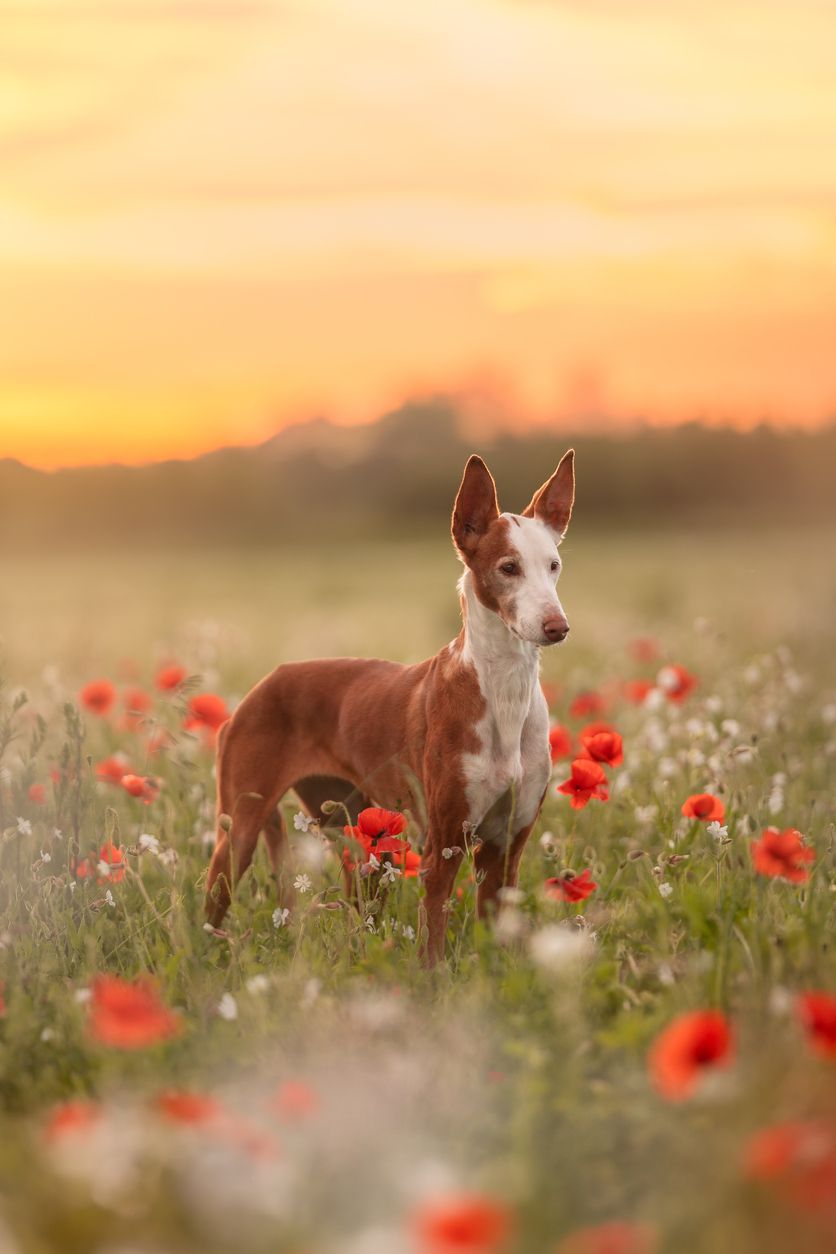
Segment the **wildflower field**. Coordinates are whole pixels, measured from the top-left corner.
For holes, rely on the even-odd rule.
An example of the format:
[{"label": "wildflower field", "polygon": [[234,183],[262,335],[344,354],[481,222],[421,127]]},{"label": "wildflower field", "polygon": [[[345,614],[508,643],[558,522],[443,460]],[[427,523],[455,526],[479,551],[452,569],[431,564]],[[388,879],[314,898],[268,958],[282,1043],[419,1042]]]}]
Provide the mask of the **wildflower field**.
[{"label": "wildflower field", "polygon": [[[585,534],[580,511],[565,545],[561,597],[573,629],[565,646],[543,653],[543,676],[552,712],[553,780],[523,863],[520,891],[506,894],[492,928],[475,921],[473,860],[465,859],[450,908],[446,963],[429,973],[417,961],[420,831],[392,814],[347,834],[339,811],[322,831],[288,798],[284,810],[294,852],[290,890],[280,902],[262,849],[220,931],[204,928],[203,884],[214,835],[213,741],[218,725],[255,680],[283,659],[348,653],[418,660],[458,631],[457,566],[443,533],[429,543],[299,547],[281,551],[134,551],[129,536],[97,555],[0,558],[0,1092],[0,1251],[121,1254],[245,1251],[285,1254],[551,1254],[818,1253],[836,1245],[836,993],[833,776],[836,752],[833,537],[802,531]],[[346,903],[340,873],[346,858],[357,867],[363,909]],[[387,823],[395,854],[379,841]]]}]

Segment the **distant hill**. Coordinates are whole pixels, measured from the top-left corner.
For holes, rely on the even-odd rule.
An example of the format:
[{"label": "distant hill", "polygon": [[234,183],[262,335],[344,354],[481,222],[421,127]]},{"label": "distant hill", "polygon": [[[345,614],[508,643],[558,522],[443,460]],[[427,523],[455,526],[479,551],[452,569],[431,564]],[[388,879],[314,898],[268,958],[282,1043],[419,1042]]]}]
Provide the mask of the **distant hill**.
[{"label": "distant hill", "polygon": [[495,475],[504,507],[520,510],[570,444],[578,450],[578,515],[587,527],[766,524],[786,526],[836,518],[836,425],[814,433],[782,433],[764,425],[749,433],[691,425],[665,429],[641,427],[623,435],[537,431],[482,440],[465,437],[453,403],[442,399],[408,403],[368,427],[336,427],[323,418],[287,428],[257,447],[219,449],[192,460],[163,462],[140,467],[113,466],[73,468],[46,474],[9,459],[0,460],[0,550],[94,546],[125,548],[138,545],[251,544],[291,543],[299,536],[407,534],[445,524],[466,456],[474,450],[485,456]]}]

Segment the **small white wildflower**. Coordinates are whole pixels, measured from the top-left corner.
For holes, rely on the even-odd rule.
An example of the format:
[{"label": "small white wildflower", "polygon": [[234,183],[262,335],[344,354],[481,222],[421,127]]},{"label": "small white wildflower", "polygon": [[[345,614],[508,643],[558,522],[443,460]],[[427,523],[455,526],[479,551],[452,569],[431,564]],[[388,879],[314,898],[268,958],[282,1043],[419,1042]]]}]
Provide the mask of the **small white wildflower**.
[{"label": "small white wildflower", "polygon": [[658,976],[661,984],[666,987],[672,986],[675,982],[675,977],[672,967],[667,963],[661,963],[658,969]]},{"label": "small white wildflower", "polygon": [[499,943],[504,945],[509,944],[523,935],[526,929],[526,922],[524,914],[512,905],[505,905],[499,911],[494,926],[494,933]]},{"label": "small white wildflower", "polygon": [[63,840],[63,832],[56,827],[52,829],[52,835],[54,840],[58,841]]},{"label": "small white wildflower", "polygon": [[71,880],[68,885],[71,892],[75,892],[77,885],[76,880]]},{"label": "small white wildflower", "polygon": [[730,718],[722,720],[721,727],[723,733],[733,739],[737,739],[741,733],[741,726],[737,720]]},{"label": "small white wildflower", "polygon": [[770,793],[768,800],[768,807],[770,814],[775,815],[780,814],[784,807],[784,796],[783,791],[779,788],[774,788]]},{"label": "small white wildflower", "polygon": [[374,917],[372,915],[368,915],[364,920],[364,922],[366,929],[369,933],[375,934],[376,930],[374,921]]},{"label": "small white wildflower", "polygon": [[18,816],[17,819],[17,834],[27,836],[32,834],[32,825],[30,821],[22,817]]},{"label": "small white wildflower", "polygon": [[387,886],[395,882],[398,876],[402,874],[401,870],[390,863],[388,863],[384,866],[380,881],[381,886]]},{"label": "small white wildflower", "polygon": [[574,931],[560,924],[546,926],[534,932],[529,939],[529,952],[534,963],[545,971],[556,973],[572,967],[589,954],[593,942],[585,931]]},{"label": "small white wildflower", "polygon": [[303,1009],[309,1009],[317,1001],[323,985],[319,979],[312,977],[307,981],[303,990],[300,1004]]},{"label": "small white wildflower", "polygon": [[115,900],[113,896],[112,892],[109,888],[105,894],[105,903],[111,907],[115,907]]},{"label": "small white wildflower", "polygon": [[42,1031],[40,1035],[40,1040],[45,1043],[54,1040],[56,1037],[56,1033],[54,1029],[47,1026]]},{"label": "small white wildflower", "polygon": [[644,825],[651,823],[658,815],[658,806],[653,804],[642,806],[635,807],[635,816],[636,820],[639,824]]},{"label": "small white wildflower", "polygon": [[267,976],[261,972],[248,978],[246,982],[247,991],[254,995],[260,995],[266,992],[269,988],[270,982]]},{"label": "small white wildflower", "polygon": [[442,850],[442,857],[446,860],[452,859],[455,855],[459,855],[463,852],[460,846],[454,846],[450,847],[444,847]]},{"label": "small white wildflower", "polygon": [[40,858],[43,864],[50,863],[52,859],[51,854],[47,851],[40,850]]},{"label": "small white wildflower", "polygon": [[160,844],[158,838],[152,834],[144,833],[138,837],[138,843],[141,850],[153,853],[158,855],[160,852]]},{"label": "small white wildflower", "polygon": [[656,680],[658,688],[665,692],[675,692],[679,688],[680,682],[680,677],[677,671],[673,667],[665,666],[659,670]]},{"label": "small white wildflower", "polygon": [[214,934],[216,930],[212,924],[208,922],[204,922],[203,927],[204,931],[210,934]]},{"label": "small white wildflower", "polygon": [[314,819],[300,811],[294,815],[294,828],[298,831],[307,833],[314,823]]},{"label": "small white wildflower", "polygon": [[663,882],[658,884],[659,894],[665,899],[670,898],[673,893],[673,885],[667,882]]},{"label": "small white wildflower", "polygon": [[164,866],[172,866],[177,863],[179,856],[176,850],[171,847],[166,849],[161,849],[157,855],[160,863]]},{"label": "small white wildflower", "polygon": [[286,925],[290,915],[290,909],[287,907],[277,907],[272,914],[272,922],[275,929],[279,929]]},{"label": "small white wildflower", "polygon": [[299,892],[304,894],[310,891],[312,887],[312,880],[308,875],[303,873],[296,876],[293,882],[293,887]]},{"label": "small white wildflower", "polygon": [[644,708],[652,712],[659,711],[665,704],[665,697],[663,691],[658,687],[652,687],[647,693],[642,704]]},{"label": "small white wildflower", "polygon": [[237,1001],[231,993],[225,992],[218,1003],[216,1010],[218,1015],[226,1021],[235,1021],[238,1017],[238,1008]]},{"label": "small white wildflower", "polygon": [[381,863],[374,853],[370,853],[368,863],[366,864],[366,868],[369,873],[379,870]]},{"label": "small white wildflower", "polygon": [[543,852],[547,856],[554,856],[558,850],[558,843],[553,833],[547,830],[543,832],[540,838],[540,846]]},{"label": "small white wildflower", "polygon": [[504,886],[499,889],[497,895],[500,901],[505,905],[519,905],[524,900],[525,896],[523,890],[515,886]]},{"label": "small white wildflower", "polygon": [[711,713],[716,714],[720,712],[723,706],[722,698],[715,694],[713,694],[704,699],[705,708]]},{"label": "small white wildflower", "polygon": [[728,827],[715,820],[708,823],[706,830],[709,836],[718,841],[724,840],[728,838]]},{"label": "small white wildflower", "polygon": [[663,779],[670,778],[676,774],[679,769],[675,760],[669,757],[664,757],[659,759],[657,766],[657,773]]},{"label": "small white wildflower", "polygon": [[80,1005],[85,1005],[91,1000],[92,992],[90,988],[86,986],[82,986],[75,990],[73,996],[76,1003]]},{"label": "small white wildflower", "polygon": [[415,928],[408,924],[401,925],[401,934],[407,941],[414,941],[416,937]]},{"label": "small white wildflower", "polygon": [[769,996],[769,1008],[771,1013],[777,1017],[786,1017],[791,1013],[794,1005],[794,999],[792,994],[785,986],[777,985],[771,989]]}]

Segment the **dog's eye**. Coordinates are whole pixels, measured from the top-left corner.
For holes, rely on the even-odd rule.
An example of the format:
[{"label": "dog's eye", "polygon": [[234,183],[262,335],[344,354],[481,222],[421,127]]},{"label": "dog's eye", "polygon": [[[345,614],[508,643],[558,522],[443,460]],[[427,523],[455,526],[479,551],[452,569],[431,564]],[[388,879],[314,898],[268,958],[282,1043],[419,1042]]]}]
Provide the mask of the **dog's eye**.
[{"label": "dog's eye", "polygon": [[556,572],[559,568],[559,563],[556,559],[551,562],[550,568],[552,572]]},{"label": "dog's eye", "polygon": [[500,570],[505,574],[511,576],[519,574],[519,568],[516,562],[510,561],[504,563],[500,566]]}]

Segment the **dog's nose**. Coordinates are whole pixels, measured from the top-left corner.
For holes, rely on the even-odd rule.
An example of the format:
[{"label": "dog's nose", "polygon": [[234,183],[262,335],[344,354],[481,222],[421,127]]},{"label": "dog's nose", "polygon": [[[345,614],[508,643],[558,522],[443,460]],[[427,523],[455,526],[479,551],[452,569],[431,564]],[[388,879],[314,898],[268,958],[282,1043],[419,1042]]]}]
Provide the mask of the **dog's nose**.
[{"label": "dog's nose", "polygon": [[550,642],[555,643],[563,641],[567,635],[570,629],[568,621],[563,617],[554,617],[544,621],[543,626],[543,631],[546,637]]}]

